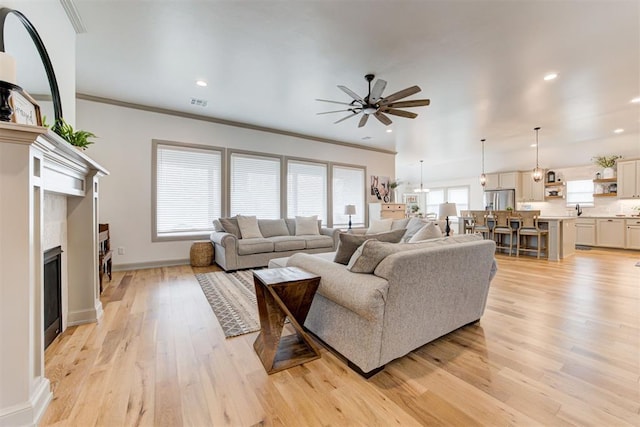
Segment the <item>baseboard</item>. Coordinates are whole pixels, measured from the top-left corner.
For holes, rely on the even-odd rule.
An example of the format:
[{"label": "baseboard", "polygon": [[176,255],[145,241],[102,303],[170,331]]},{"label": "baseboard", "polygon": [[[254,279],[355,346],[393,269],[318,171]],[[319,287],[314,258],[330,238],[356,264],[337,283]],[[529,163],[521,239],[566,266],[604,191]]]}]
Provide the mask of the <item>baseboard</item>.
[{"label": "baseboard", "polygon": [[37,426],[45,412],[53,396],[50,387],[50,381],[46,378],[40,376],[36,389],[28,402],[0,410],[0,426]]},{"label": "baseboard", "polygon": [[100,304],[99,308],[97,307],[92,309],[69,312],[67,318],[67,327],[79,325],[89,323],[94,323],[98,321],[102,316],[102,305]]},{"label": "baseboard", "polygon": [[121,271],[140,270],[145,269],[165,267],[183,265],[190,265],[190,259],[179,259],[177,260],[167,260],[146,262],[140,263],[118,264],[113,264],[112,269],[114,271]]}]

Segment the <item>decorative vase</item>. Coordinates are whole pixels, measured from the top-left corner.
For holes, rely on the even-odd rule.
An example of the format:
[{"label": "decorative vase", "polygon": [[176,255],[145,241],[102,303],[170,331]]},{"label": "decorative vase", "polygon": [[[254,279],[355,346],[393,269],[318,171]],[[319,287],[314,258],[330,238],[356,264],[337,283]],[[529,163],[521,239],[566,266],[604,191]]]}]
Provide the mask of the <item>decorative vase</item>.
[{"label": "decorative vase", "polygon": [[604,168],[602,172],[602,177],[605,179],[614,178],[615,176],[615,172],[613,168],[609,167],[605,168]]}]

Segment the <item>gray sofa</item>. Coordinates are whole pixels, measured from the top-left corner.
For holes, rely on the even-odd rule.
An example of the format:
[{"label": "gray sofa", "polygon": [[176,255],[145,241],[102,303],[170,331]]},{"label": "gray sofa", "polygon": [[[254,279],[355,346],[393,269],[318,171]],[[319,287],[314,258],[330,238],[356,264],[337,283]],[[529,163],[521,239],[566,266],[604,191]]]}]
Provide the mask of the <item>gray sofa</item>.
[{"label": "gray sofa", "polygon": [[347,266],[333,262],[332,254],[321,255],[297,254],[279,262],[288,266],[296,266],[321,276],[321,281],[304,326],[310,331],[349,360],[349,365],[367,377],[379,371],[387,363],[449,332],[480,319],[484,311],[490,283],[496,271],[494,256],[496,243],[476,235],[465,235],[417,243],[395,244],[377,242],[385,251],[392,252],[381,260],[372,274],[355,273],[348,270]]},{"label": "gray sofa", "polygon": [[[322,227],[318,220],[318,235],[296,235],[296,219],[267,220],[258,218],[258,224],[263,238],[243,238],[237,226],[236,218],[227,218],[214,221],[215,231],[211,234],[210,238],[214,246],[214,259],[217,264],[226,271],[267,266],[271,258],[285,257],[298,253],[315,253],[336,251],[340,230]],[[227,231],[220,221],[227,225]]]}]

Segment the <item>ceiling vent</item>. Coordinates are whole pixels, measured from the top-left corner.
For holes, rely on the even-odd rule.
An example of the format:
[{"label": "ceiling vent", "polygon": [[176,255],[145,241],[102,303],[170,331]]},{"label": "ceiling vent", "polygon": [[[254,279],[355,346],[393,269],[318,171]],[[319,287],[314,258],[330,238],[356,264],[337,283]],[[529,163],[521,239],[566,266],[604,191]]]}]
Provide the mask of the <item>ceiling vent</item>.
[{"label": "ceiling vent", "polygon": [[191,102],[190,100],[191,105],[202,107],[206,107],[208,103],[208,101],[203,99],[191,98]]}]

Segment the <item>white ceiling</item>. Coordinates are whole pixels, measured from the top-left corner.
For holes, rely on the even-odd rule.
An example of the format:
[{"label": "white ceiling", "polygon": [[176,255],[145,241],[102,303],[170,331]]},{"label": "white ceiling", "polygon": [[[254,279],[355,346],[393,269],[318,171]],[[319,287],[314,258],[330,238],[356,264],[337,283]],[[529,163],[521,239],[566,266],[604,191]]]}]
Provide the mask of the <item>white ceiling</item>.
[{"label": "white ceiling", "polygon": [[[636,1],[176,1],[151,2],[76,0],[76,6],[88,32],[77,36],[77,92],[86,94],[215,117],[397,151],[398,178],[419,176],[419,159],[425,159],[425,170],[441,178],[469,177],[480,173],[480,138],[486,138],[486,170],[532,169],[535,155],[533,127],[540,126],[540,160],[556,167],[588,163],[595,154],[640,154],[639,123],[640,104],[630,104],[631,99],[640,95],[640,2]],[[346,114],[319,115],[315,113],[338,108],[314,100],[320,98],[349,102],[350,98],[335,86],[344,85],[364,96],[367,88],[365,73],[372,73],[388,82],[384,95],[418,84],[423,92],[406,99],[431,98],[431,106],[409,109],[420,115],[414,120],[392,116],[391,134],[374,118],[363,128],[357,128],[359,117],[332,124]],[[189,105],[191,96],[209,101],[206,109]],[[555,81],[545,82],[542,77],[551,70],[560,74]],[[196,87],[196,79],[207,80],[208,88]],[[615,128],[625,128],[623,135],[613,135]]]}]

